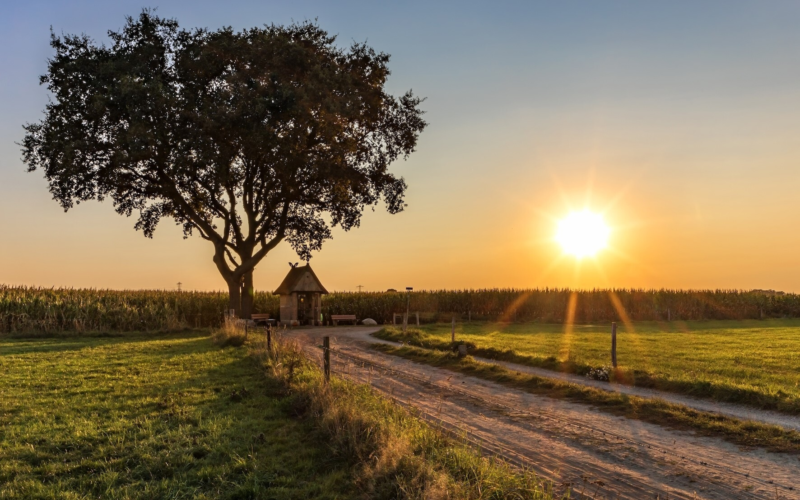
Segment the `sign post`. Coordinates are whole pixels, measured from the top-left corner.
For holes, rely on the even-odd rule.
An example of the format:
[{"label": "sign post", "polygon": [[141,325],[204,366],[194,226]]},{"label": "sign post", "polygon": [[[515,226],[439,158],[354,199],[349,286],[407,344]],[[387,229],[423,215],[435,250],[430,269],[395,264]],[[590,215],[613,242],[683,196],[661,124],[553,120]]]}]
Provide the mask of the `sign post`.
[{"label": "sign post", "polygon": [[404,317],[403,326],[403,333],[406,333],[408,324],[408,321],[410,309],[410,292],[414,290],[413,289],[412,287],[406,287],[407,297],[407,310]]},{"label": "sign post", "polygon": [[324,363],[324,378],[326,383],[328,383],[330,379],[330,337],[326,335],[323,339]]},{"label": "sign post", "polygon": [[617,331],[617,326],[616,322],[612,322],[612,345],[611,349],[612,365],[615,369],[617,366],[617,351],[616,353],[617,341],[616,335]]}]

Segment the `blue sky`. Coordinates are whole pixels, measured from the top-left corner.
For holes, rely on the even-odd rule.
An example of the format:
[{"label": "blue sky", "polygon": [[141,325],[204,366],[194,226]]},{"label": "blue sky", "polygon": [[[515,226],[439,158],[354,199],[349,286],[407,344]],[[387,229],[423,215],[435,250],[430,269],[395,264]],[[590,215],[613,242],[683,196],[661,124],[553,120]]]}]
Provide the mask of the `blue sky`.
[{"label": "blue sky", "polygon": [[[40,173],[25,174],[18,147],[24,122],[39,120],[48,95],[36,80],[46,67],[50,26],[57,33],[86,33],[99,40],[144,7],[157,7],[158,15],[177,18],[183,27],[234,28],[315,19],[344,44],[360,40],[392,55],[389,89],[398,94],[410,88],[424,97],[429,124],[416,154],[393,168],[409,182],[408,211],[397,216],[368,213],[360,230],[338,234],[311,263],[333,289],[403,287],[407,282],[423,288],[514,286],[642,286],[800,289],[800,265],[796,260],[800,135],[800,3],[743,1],[418,2],[110,2],[5,2],[0,23],[0,258],[0,283],[129,288],[170,288],[177,280],[202,290],[222,287],[203,241],[182,241],[178,229],[163,223],[154,240],[146,240],[106,204],[87,204],[66,214],[50,199]],[[551,240],[556,219],[583,205],[604,213],[612,231],[612,248],[590,264],[564,260]],[[281,247],[256,272],[257,285],[276,286],[293,255]]]}]

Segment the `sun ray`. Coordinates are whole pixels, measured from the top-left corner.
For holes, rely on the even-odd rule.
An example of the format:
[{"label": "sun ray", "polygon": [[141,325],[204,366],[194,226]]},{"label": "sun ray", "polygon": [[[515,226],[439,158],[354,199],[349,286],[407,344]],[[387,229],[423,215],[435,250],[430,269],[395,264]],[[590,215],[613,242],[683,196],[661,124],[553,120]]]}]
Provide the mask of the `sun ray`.
[{"label": "sun ray", "polygon": [[[613,289],[609,289],[609,297],[613,306],[617,312],[625,328],[625,335],[618,336],[618,346],[626,339],[630,340],[632,348],[639,362],[644,364],[644,369],[649,367],[648,359],[649,359],[648,353],[643,345],[639,336],[635,329],[634,325],[626,311],[617,293]],[[625,365],[625,360],[620,358],[620,364]]]},{"label": "sun ray", "polygon": [[559,358],[563,361],[569,360],[571,354],[570,351],[573,341],[573,328],[578,299],[578,295],[576,291],[571,291],[567,306],[567,313],[564,325],[564,332],[561,347],[559,351]]},{"label": "sun ray", "polygon": [[509,323],[513,319],[514,313],[528,298],[531,294],[531,291],[526,291],[517,297],[506,309],[501,316],[499,320],[500,323]]},{"label": "sun ray", "polygon": [[594,265],[595,269],[600,276],[603,283],[606,288],[611,288],[611,284],[605,271],[598,261],[592,258],[592,262]]},{"label": "sun ray", "polygon": [[617,248],[612,246],[610,246],[605,249],[613,255],[622,259],[629,263],[640,267],[644,271],[653,275],[657,275],[657,270],[651,267],[644,264],[640,261],[634,258],[628,254]]},{"label": "sun ray", "polygon": [[644,170],[640,170],[640,171],[629,179],[617,192],[614,196],[610,198],[603,209],[602,213],[607,213],[623,199],[624,195],[628,193],[638,180],[638,178],[644,174]]},{"label": "sun ray", "polygon": [[635,333],[634,326],[627,313],[618,295],[613,289],[609,289],[609,297],[613,306],[625,327],[628,332]]},{"label": "sun ray", "polygon": [[567,195],[567,191],[563,188],[558,178],[554,172],[550,171],[550,175],[553,183],[555,184],[555,188],[559,195],[562,201],[563,205],[571,209],[572,207],[569,196]]},{"label": "sun ray", "polygon": [[556,257],[540,274],[538,278],[533,283],[540,283],[564,260],[565,256],[561,255]]}]

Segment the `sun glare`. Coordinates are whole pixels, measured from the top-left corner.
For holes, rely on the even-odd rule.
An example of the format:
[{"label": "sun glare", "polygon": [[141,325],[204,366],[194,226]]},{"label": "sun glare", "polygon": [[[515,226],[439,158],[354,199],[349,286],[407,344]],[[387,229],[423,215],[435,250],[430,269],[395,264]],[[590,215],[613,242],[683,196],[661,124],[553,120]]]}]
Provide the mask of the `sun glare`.
[{"label": "sun glare", "polygon": [[564,252],[579,258],[595,256],[597,252],[606,247],[610,230],[600,215],[587,210],[572,212],[559,222],[556,240],[561,246]]}]

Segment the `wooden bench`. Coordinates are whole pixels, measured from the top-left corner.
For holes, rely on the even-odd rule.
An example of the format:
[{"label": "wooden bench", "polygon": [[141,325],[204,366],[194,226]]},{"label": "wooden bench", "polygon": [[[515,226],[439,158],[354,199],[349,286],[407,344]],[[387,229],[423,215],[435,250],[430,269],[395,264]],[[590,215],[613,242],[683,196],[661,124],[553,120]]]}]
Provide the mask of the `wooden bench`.
[{"label": "wooden bench", "polygon": [[251,319],[257,326],[259,323],[268,324],[269,322],[269,314],[251,314]]},{"label": "wooden bench", "polygon": [[357,323],[356,315],[331,315],[331,319],[335,327],[336,326],[338,325],[338,321],[353,321],[355,325],[355,323]]}]

